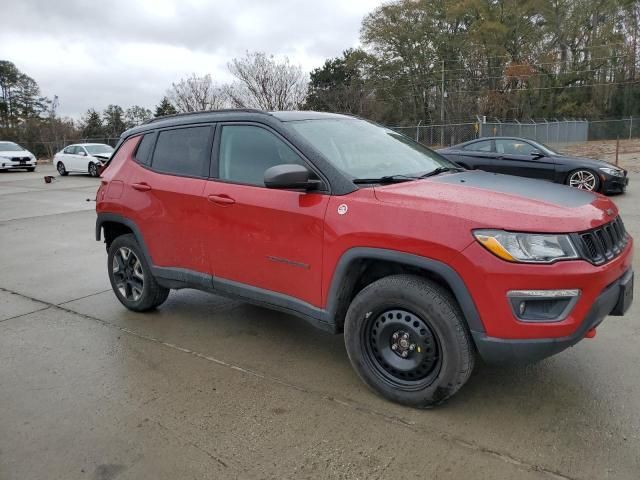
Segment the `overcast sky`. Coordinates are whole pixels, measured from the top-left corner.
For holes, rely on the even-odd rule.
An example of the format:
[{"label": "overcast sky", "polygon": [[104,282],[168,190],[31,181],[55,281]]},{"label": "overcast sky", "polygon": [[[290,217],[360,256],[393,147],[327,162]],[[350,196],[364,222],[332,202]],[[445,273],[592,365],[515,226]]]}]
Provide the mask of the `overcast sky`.
[{"label": "overcast sky", "polygon": [[34,78],[40,86],[43,94],[51,98],[59,95],[59,114],[78,118],[90,107],[101,109],[112,103],[126,107],[136,104],[151,108],[157,104],[171,83],[193,72],[200,75],[209,73],[220,82],[228,81],[227,61],[248,51],[263,51],[280,57],[286,56],[307,71],[321,65],[326,58],[340,55],[342,51],[359,44],[359,31],[362,18],[383,1],[379,0],[112,0],[105,1],[63,0],[0,0],[0,59],[14,62],[20,70]]}]

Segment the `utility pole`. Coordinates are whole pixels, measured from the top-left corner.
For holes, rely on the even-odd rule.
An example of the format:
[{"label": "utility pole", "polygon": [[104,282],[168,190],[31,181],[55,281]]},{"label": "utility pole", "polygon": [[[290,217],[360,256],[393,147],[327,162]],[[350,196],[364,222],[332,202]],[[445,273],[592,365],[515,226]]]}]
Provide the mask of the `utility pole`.
[{"label": "utility pole", "polygon": [[444,111],[445,101],[445,63],[444,58],[441,63],[441,69],[442,67],[441,76],[441,110],[440,114],[441,128],[441,135],[440,142],[441,146],[445,147],[444,138],[444,127],[445,115]]}]

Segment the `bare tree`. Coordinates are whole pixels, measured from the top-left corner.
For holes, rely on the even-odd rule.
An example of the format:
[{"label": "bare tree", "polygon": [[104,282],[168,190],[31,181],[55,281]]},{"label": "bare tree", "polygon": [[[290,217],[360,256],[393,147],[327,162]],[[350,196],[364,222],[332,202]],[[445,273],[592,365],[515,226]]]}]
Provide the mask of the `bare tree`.
[{"label": "bare tree", "polygon": [[241,108],[256,108],[275,111],[280,110],[291,110],[300,108],[305,98],[308,82],[307,77],[299,66],[291,65],[287,57],[280,63],[273,57],[260,52],[251,53],[247,52],[243,58],[234,58],[228,65],[229,71],[237,80],[233,83],[225,87],[225,92],[234,106]]},{"label": "bare tree", "polygon": [[172,83],[172,87],[167,92],[167,97],[176,110],[181,113],[220,109],[225,107],[225,96],[221,88],[214,84],[210,74],[200,77],[194,73],[189,77],[181,79],[178,83]]}]

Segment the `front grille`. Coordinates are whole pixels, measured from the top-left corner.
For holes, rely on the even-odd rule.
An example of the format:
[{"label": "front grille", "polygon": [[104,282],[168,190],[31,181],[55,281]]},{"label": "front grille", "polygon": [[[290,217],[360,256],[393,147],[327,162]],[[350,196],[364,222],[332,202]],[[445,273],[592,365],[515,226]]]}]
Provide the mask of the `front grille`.
[{"label": "front grille", "polygon": [[581,251],[584,258],[595,264],[602,264],[618,256],[624,249],[629,240],[629,236],[620,217],[618,217],[609,223],[595,229],[574,235],[578,247]]},{"label": "front grille", "polygon": [[10,159],[13,161],[29,161],[30,159],[30,157],[14,157]]}]

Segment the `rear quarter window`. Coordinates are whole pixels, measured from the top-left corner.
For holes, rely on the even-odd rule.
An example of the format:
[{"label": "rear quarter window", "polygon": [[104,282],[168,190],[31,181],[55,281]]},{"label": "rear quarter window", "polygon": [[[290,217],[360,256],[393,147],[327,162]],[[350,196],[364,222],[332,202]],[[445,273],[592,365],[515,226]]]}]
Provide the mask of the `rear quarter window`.
[{"label": "rear quarter window", "polygon": [[147,166],[151,164],[151,155],[155,141],[156,136],[155,132],[144,135],[137,148],[134,157],[137,162],[143,165],[147,165]]}]

